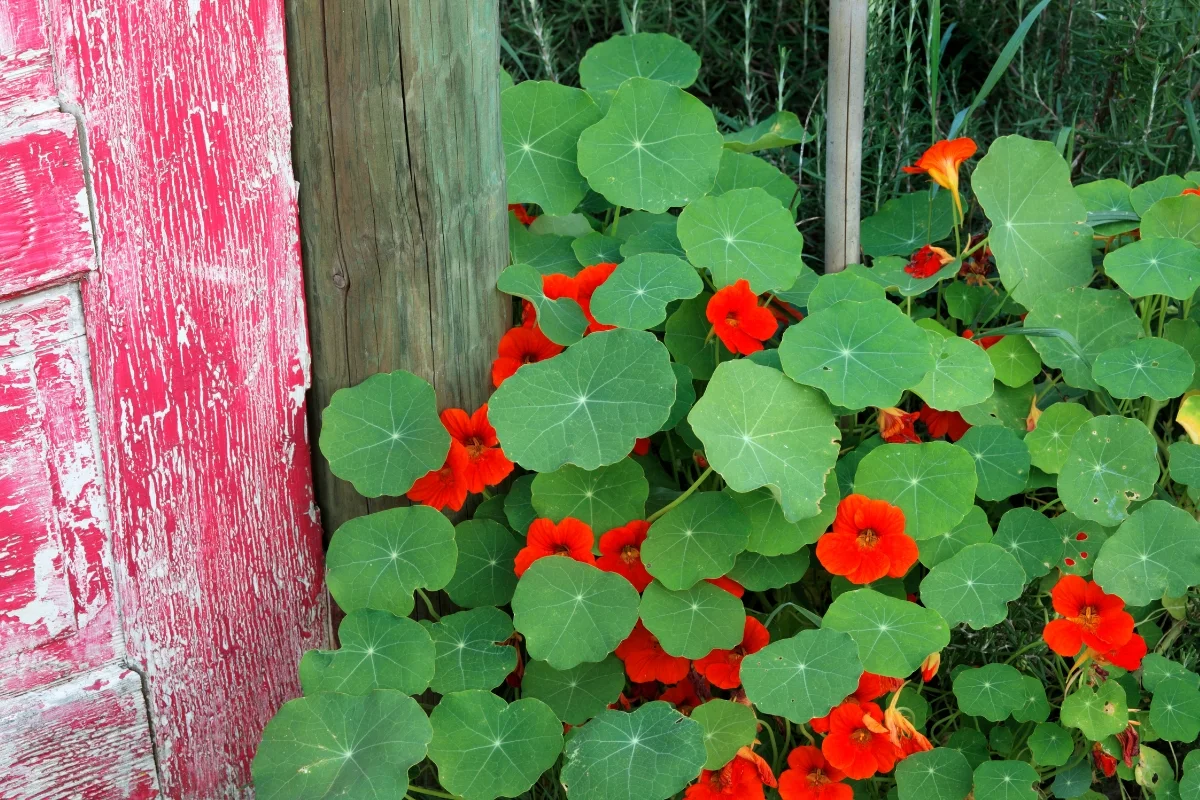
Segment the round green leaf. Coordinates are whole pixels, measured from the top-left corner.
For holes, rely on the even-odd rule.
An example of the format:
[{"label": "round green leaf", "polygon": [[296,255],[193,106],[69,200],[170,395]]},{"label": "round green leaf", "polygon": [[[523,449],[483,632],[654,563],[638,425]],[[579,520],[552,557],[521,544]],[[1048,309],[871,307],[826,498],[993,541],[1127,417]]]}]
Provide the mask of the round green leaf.
[{"label": "round green leaf", "polygon": [[420,588],[435,590],[443,588],[453,577],[457,554],[453,526],[446,517],[426,505],[386,510],[348,520],[334,533],[326,558],[327,571],[326,582],[331,595],[346,613],[361,608],[374,608],[406,617],[414,608],[413,590]]},{"label": "round green leaf", "polygon": [[537,516],[550,519],[557,523],[568,517],[578,519],[592,528],[597,540],[604,532],[644,517],[649,485],[639,464],[630,458],[625,458],[613,464],[589,471],[568,464],[553,472],[537,474],[532,485],[532,504]]},{"label": "round green leaf", "polygon": [[[574,240],[590,234],[594,232],[592,220],[586,215],[581,213],[552,214],[544,213],[535,218],[533,222],[528,226],[528,230],[537,235],[547,235],[566,236]],[[574,241],[570,244],[574,252]]]},{"label": "round green leaf", "polygon": [[255,795],[264,800],[320,800],[331,797],[389,798],[402,796],[408,788],[408,770],[423,759],[432,734],[430,722],[416,701],[399,691],[379,690],[360,696],[328,692],[287,702],[267,725],[252,766]]},{"label": "round green leaf", "polygon": [[824,617],[824,627],[847,633],[855,641],[864,670],[888,677],[906,677],[919,668],[926,656],[942,649],[949,641],[949,627],[937,612],[907,601],[886,596],[870,589],[861,589],[842,594],[833,601]]},{"label": "round green leaf", "polygon": [[804,303],[810,314],[830,308],[835,304],[843,300],[862,302],[886,299],[886,291],[880,284],[871,278],[869,273],[859,265],[851,265],[839,272],[821,275],[816,281]]},{"label": "round green leaf", "polygon": [[1018,562],[1029,579],[1046,575],[1063,557],[1063,541],[1060,533],[1052,521],[1040,513],[1030,508],[1021,507],[1008,510],[1000,520],[993,543],[1007,551]]},{"label": "round green leaf", "polygon": [[791,213],[762,188],[747,188],[728,191],[718,196],[706,196],[692,201],[680,214],[677,235],[692,264],[710,270],[715,284],[719,287],[731,285],[740,279],[746,279],[755,293],[786,289],[792,285],[801,272],[803,236],[795,226]]},{"label": "round green leaf", "polygon": [[996,383],[991,396],[983,403],[962,408],[959,412],[967,423],[974,426],[985,425],[1000,425],[1023,433],[1027,427],[1027,418],[1035,392],[1032,384],[1016,387],[1009,387],[1001,383]]},{"label": "round green leaf", "polygon": [[916,384],[935,364],[928,335],[887,299],[864,302],[843,301],[835,307],[814,313],[787,329],[779,349],[784,372],[795,381],[822,389],[834,404],[849,408],[895,406],[904,390]]},{"label": "round green leaf", "polygon": [[460,523],[455,529],[455,539],[458,550],[457,562],[453,578],[445,586],[446,593],[455,604],[461,607],[497,606],[509,603],[517,582],[513,569],[513,562],[522,545],[501,523],[488,519],[481,519],[477,513],[476,518]]},{"label": "round green leaf", "polygon": [[1155,692],[1160,684],[1170,678],[1181,678],[1196,689],[1200,690],[1200,676],[1186,668],[1181,664],[1166,658],[1156,653],[1149,653],[1144,658],[1142,664],[1142,684],[1150,692]]},{"label": "round green leaf", "polygon": [[1164,740],[1192,743],[1200,733],[1200,692],[1193,683],[1182,678],[1169,678],[1159,684],[1154,691],[1150,709],[1150,719],[1156,733]]},{"label": "round green leaf", "polygon": [[881,286],[894,291],[905,297],[914,297],[922,295],[941,281],[953,278],[958,274],[961,264],[957,261],[949,262],[927,278],[917,278],[904,270],[908,265],[908,258],[896,256],[885,256],[874,260],[872,267],[866,272]]},{"label": "round green leaf", "polygon": [[1018,136],[1005,136],[995,140],[972,174],[972,188],[992,225],[989,241],[1003,285],[1017,302],[1029,307],[1040,297],[1072,287],[1086,285],[1093,275],[1091,255],[1092,231],[1085,223],[1087,211],[1070,184],[1070,169],[1052,142],[1031,140]]},{"label": "round green leaf", "polygon": [[1027,434],[1025,443],[1030,453],[1032,465],[1048,473],[1058,473],[1065,463],[1070,445],[1075,433],[1091,419],[1093,415],[1086,407],[1078,403],[1061,402],[1053,404],[1044,410],[1034,429]]},{"label": "round green leaf", "polygon": [[450,437],[438,417],[436,396],[430,383],[408,372],[398,371],[373,375],[356,386],[337,390],[322,415],[320,449],[335,476],[352,483],[356,491],[367,497],[400,496],[406,493],[418,478],[442,466],[450,446]]},{"label": "round green leaf", "polygon": [[687,589],[701,579],[722,577],[733,567],[737,555],[744,550],[748,536],[747,520],[736,501],[722,492],[699,492],[690,496],[680,505],[669,511],[651,525],[641,548],[641,558],[648,572],[671,590]]},{"label": "round green leaf", "polygon": [[742,663],[741,676],[747,696],[762,713],[781,716],[798,724],[806,724],[811,718],[823,716],[855,690],[863,670],[854,641],[845,633],[831,629],[804,630],[793,637],[769,644],[759,652],[746,656]]},{"label": "round green leaf", "polygon": [[965,714],[982,717],[993,722],[1000,722],[1008,718],[1013,711],[1023,706],[1025,702],[1024,690],[1021,672],[1007,664],[994,663],[977,668],[963,670],[953,680],[953,691],[961,711]]},{"label": "round green leaf", "polygon": [[433,732],[428,755],[437,766],[439,782],[448,791],[467,800],[493,800],[499,797],[514,797],[529,790],[542,774],[554,764],[563,746],[562,725],[551,709],[542,701],[532,698],[520,699],[510,704],[497,695],[485,691],[473,690],[451,694],[442,698],[429,716]]},{"label": "round green leaf", "polygon": [[[1105,179],[1076,186],[1075,191],[1080,198],[1089,214],[1103,214],[1126,213],[1136,215],[1131,199],[1131,189],[1127,183],[1114,179]],[[1113,236],[1136,229],[1139,223],[1137,219],[1116,221],[1093,225],[1097,236]]]},{"label": "round green leaf", "polygon": [[1074,750],[1074,741],[1070,733],[1064,728],[1056,723],[1044,722],[1037,725],[1027,741],[1028,746],[1035,762],[1040,766],[1053,767],[1063,766],[1068,762]]},{"label": "round green leaf", "polygon": [[1041,359],[1026,337],[1010,335],[1004,337],[985,351],[994,368],[996,379],[1010,387],[1017,387],[1025,385],[1035,378],[1042,370]]},{"label": "round green leaf", "polygon": [[752,745],[757,729],[757,720],[754,710],[745,705],[722,699],[713,699],[694,708],[689,717],[703,726],[706,757],[705,769],[718,770],[733,759],[741,747]]},{"label": "round green leaf", "polygon": [[565,670],[584,662],[600,662],[631,632],[637,620],[638,593],[624,577],[565,557],[557,556],[536,560],[519,580],[512,602],[516,628],[524,635],[531,658],[544,660],[556,669]]},{"label": "round green leaf", "polygon": [[1148,337],[1124,344],[1099,354],[1095,360],[1092,373],[1094,380],[1110,392],[1117,399],[1134,399],[1147,396],[1162,402],[1181,395],[1191,384],[1196,365],[1186,350],[1179,345],[1162,338]]},{"label": "round green leaf", "polygon": [[1122,731],[1128,726],[1128,705],[1124,690],[1117,680],[1107,680],[1098,687],[1082,686],[1062,702],[1060,718],[1063,725],[1081,730],[1088,740],[1099,741]]},{"label": "round green leaf", "polygon": [[794,181],[772,164],[756,156],[738,153],[726,148],[721,158],[716,183],[710,193],[715,196],[734,190],[757,187],[765,190],[795,217],[798,193],[798,187]]},{"label": "round green leaf", "polygon": [[618,89],[627,79],[634,77],[648,78],[668,83],[685,89],[696,81],[701,59],[687,44],[672,36],[660,33],[640,33],[627,36],[619,35],[589,48],[579,65],[580,84],[592,93]]},{"label": "round green leaf", "polygon": [[523,540],[531,523],[538,517],[532,506],[532,483],[536,475],[524,475],[514,480],[504,500],[504,513],[509,525]]},{"label": "round green leaf", "polygon": [[913,753],[896,765],[895,774],[899,800],[964,800],[972,789],[972,768],[966,758],[957,750],[946,747],[940,747],[932,750]]},{"label": "round green leaf", "polygon": [[653,701],[630,713],[613,710],[604,711],[583,727],[567,742],[561,780],[569,798],[588,800],[665,800],[680,791],[697,776],[707,760],[703,728],[700,723],[681,714],[664,701]]},{"label": "round green leaf", "polygon": [[1066,291],[1046,293],[1034,299],[1024,322],[1026,327],[1058,329],[1073,337],[1074,342],[1060,338],[1047,336],[1032,337],[1030,341],[1046,365],[1063,371],[1064,379],[1069,385],[1085,389],[1097,389],[1091,374],[1091,364],[1100,353],[1136,339],[1141,333],[1142,323],[1133,310],[1128,297],[1120,291],[1072,288]]},{"label": "round green leaf", "polygon": [[691,370],[684,364],[672,361],[671,366],[676,378],[676,397],[669,416],[661,430],[671,430],[687,417],[696,400],[696,395]]},{"label": "round green leaf", "polygon": [[1064,573],[1086,576],[1092,571],[1092,564],[1111,532],[1094,521],[1084,520],[1068,512],[1051,519],[1060,534],[1063,549],[1062,558],[1057,566]]},{"label": "round green leaf", "polygon": [[538,235],[510,217],[509,234],[509,243],[512,263],[527,264],[543,275],[560,273],[574,276],[581,269],[572,247],[574,237],[548,234]]},{"label": "round green leaf", "polygon": [[1132,513],[1111,538],[1104,542],[1093,565],[1094,579],[1106,592],[1119,595],[1131,606],[1142,606],[1166,596],[1182,596],[1192,586],[1200,584],[1200,525],[1191,514],[1162,500],[1151,500]]},{"label": "round green leaf", "polygon": [[645,329],[651,328],[665,321],[668,302],[695,297],[704,289],[704,284],[695,269],[688,263],[673,255],[658,253],[646,253],[632,256],[620,264],[612,274],[593,294],[590,307],[593,315],[599,322],[624,328]]},{"label": "round green leaf", "polygon": [[578,170],[576,148],[579,136],[584,130],[601,119],[601,111],[585,91],[550,81],[524,81],[502,94],[501,111],[506,183],[509,203],[533,203],[541,206],[546,214],[557,215],[571,214],[586,194],[588,185]]},{"label": "round green leaf", "polygon": [[1141,421],[1113,416],[1103,416],[1092,419],[1077,431],[1071,442],[1066,460],[1058,479],[1059,494],[1065,508],[1081,518],[1111,526],[1125,520],[1130,502],[1150,496],[1160,472],[1156,454],[1157,449],[1153,436]]},{"label": "round green leaf", "polygon": [[810,562],[810,556],[807,547],[793,553],[775,556],[768,556],[748,551],[739,555],[735,564],[727,576],[750,591],[764,591],[775,588],[779,588],[798,582],[807,570]]},{"label": "round green leaf", "polygon": [[435,674],[435,649],[429,633],[417,622],[382,611],[361,609],[348,613],[338,627],[340,647],[333,651],[308,651],[300,662],[300,679],[305,695],[327,692],[364,695],[375,689],[393,689],[412,695],[424,692]]},{"label": "round green leaf", "polygon": [[724,145],[727,149],[740,153],[753,153],[761,150],[786,147],[810,140],[811,136],[805,132],[803,125],[793,112],[785,111],[778,111],[754,125],[737,132],[726,134],[724,138]]},{"label": "round green leaf", "polygon": [[[1052,796],[1061,800],[1072,800],[1076,798],[1083,800],[1104,800],[1105,796],[1089,789],[1093,780],[1092,764],[1087,760],[1081,760],[1054,772],[1054,779],[1050,787]],[[1118,770],[1122,769],[1123,765],[1118,765]]]},{"label": "round green leaf", "polygon": [[435,649],[435,672],[430,688],[441,694],[473,689],[494,689],[517,667],[517,653],[514,647],[504,643],[512,636],[514,629],[512,619],[503,611],[494,607],[481,607],[444,616],[428,627]]},{"label": "round green leaf", "polygon": [[623,256],[621,249],[622,244],[621,240],[594,231],[585,234],[572,242],[572,249],[581,266],[588,266],[606,263],[621,263]]},{"label": "round green leaf", "polygon": [[938,341],[931,340],[934,354],[934,366],[912,390],[932,407],[945,411],[954,411],[986,401],[993,393],[995,371],[987,351],[970,341],[959,337],[944,338],[938,337]]},{"label": "round green leaf", "polygon": [[544,293],[541,273],[528,264],[514,264],[503,271],[497,281],[497,288],[501,291],[527,300],[535,306],[538,326],[551,341],[565,346],[578,342],[584,335],[588,322],[578,302],[570,298],[549,299]]},{"label": "round green leaf", "polygon": [[1200,249],[1186,240],[1173,238],[1143,238],[1109,253],[1104,258],[1104,272],[1132,297],[1138,298],[1159,293],[1182,300],[1189,299],[1200,285]]},{"label": "round green leaf", "polygon": [[589,471],[621,460],[632,450],[637,438],[649,436],[659,430],[674,402],[675,380],[667,351],[652,333],[619,329],[592,334],[553,359],[525,365],[499,387],[489,401],[489,417],[507,457],[534,472],[552,472],[568,462]]},{"label": "round green leaf", "polygon": [[584,131],[578,142],[578,166],[592,188],[616,206],[661,213],[672,207],[683,206],[707,193],[714,185],[721,156],[723,140],[710,110],[699,100],[678,88],[657,80],[633,77],[620,86],[604,119]]},{"label": "round green leaf", "polygon": [[687,417],[692,428],[704,444],[707,459],[734,492],[746,492],[765,486],[778,498],[786,520],[796,521],[818,515],[820,502],[826,491],[826,476],[832,471],[838,456],[840,434],[826,399],[809,387],[799,385],[777,370],[742,359],[719,365],[702,396]]},{"label": "round green leaf", "polygon": [[974,426],[959,440],[958,445],[969,453],[974,460],[978,481],[976,493],[980,499],[993,501],[1005,499],[1024,490],[1028,480],[1031,461],[1028,449],[1020,437],[1013,430],[1000,426]]},{"label": "round green leaf", "polygon": [[1007,604],[1021,596],[1027,577],[1015,558],[996,544],[984,543],[969,545],[957,554],[934,567],[922,581],[920,586],[922,603],[937,612],[952,626],[964,622],[977,630],[998,624],[1006,618],[1008,613]]},{"label": "round green leaf", "polygon": [[1200,800],[1200,767],[1194,767],[1190,770],[1185,770],[1184,774],[1179,783],[1178,789],[1181,800]]},{"label": "round green leaf", "polygon": [[1140,184],[1131,191],[1130,203],[1136,213],[1143,216],[1158,201],[1167,197],[1179,196],[1185,189],[1194,188],[1194,184],[1185,178],[1178,175],[1161,175],[1152,180]]},{"label": "round green leaf", "polygon": [[544,661],[531,661],[527,663],[521,687],[524,696],[536,698],[546,703],[563,722],[573,725],[580,725],[600,713],[617,700],[625,684],[624,664],[613,655],[598,662],[581,664],[566,670],[557,670]]},{"label": "round green leaf", "polygon": [[940,191],[932,199],[928,190],[921,190],[885,202],[878,212],[861,223],[861,244],[863,252],[874,257],[894,255],[908,257],[924,245],[939,241],[949,235],[953,226],[952,198],[949,192]]},{"label": "round green leaf", "polygon": [[642,596],[640,614],[645,627],[656,637],[667,654],[698,660],[715,649],[731,649],[741,642],[744,628],[745,612],[741,600],[705,580],[683,591],[671,591],[656,581],[648,586]]},{"label": "round green leaf", "polygon": [[1183,484],[1189,487],[1200,487],[1200,446],[1187,441],[1180,441],[1169,445],[1169,465],[1170,477],[1174,482]]},{"label": "round green leaf", "polygon": [[1038,796],[1036,785],[1040,780],[1038,773],[1031,765],[1022,761],[988,761],[979,765],[974,771],[974,800],[1037,800]]},{"label": "round green leaf", "polygon": [[1178,192],[1157,201],[1143,213],[1141,224],[1141,235],[1146,238],[1176,238],[1183,239],[1196,246],[1200,246],[1200,197],[1193,195],[1182,195]]},{"label": "round green leaf", "polygon": [[1022,675],[1022,681],[1024,701],[1021,707],[1013,711],[1013,718],[1018,722],[1044,722],[1049,718],[1051,707],[1043,684],[1040,679],[1027,675]]},{"label": "round green leaf", "polygon": [[820,511],[815,515],[794,522],[788,522],[778,501],[769,489],[760,489],[745,493],[735,493],[727,487],[725,491],[734,497],[748,518],[750,534],[746,549],[752,552],[772,556],[793,553],[806,544],[815,543],[824,532],[828,530],[836,514],[836,507],[841,498],[835,471],[831,470],[825,477],[825,493],[819,502]]},{"label": "round green leaf", "polygon": [[964,449],[945,442],[931,442],[922,444],[887,444],[872,450],[860,462],[855,479],[855,491],[870,498],[885,500],[901,508],[904,512],[907,534],[918,541],[940,535],[960,522],[973,506],[977,482],[974,460]]},{"label": "round green leaf", "polygon": [[986,543],[992,540],[993,533],[989,525],[986,512],[978,506],[972,506],[965,517],[955,527],[929,539],[918,541],[919,559],[927,568],[932,568],[960,552],[969,545]]},{"label": "round green leaf", "polygon": [[947,748],[955,750],[964,756],[973,769],[982,763],[990,759],[990,754],[986,737],[979,731],[974,728],[961,728],[950,735],[947,741]]},{"label": "round green leaf", "polygon": [[706,317],[706,306],[713,295],[705,293],[696,298],[684,300],[668,318],[665,327],[664,343],[675,362],[688,368],[695,380],[708,380],[712,375],[718,363],[736,358],[736,355],[723,346],[718,338],[711,335],[712,327]]},{"label": "round green leaf", "polygon": [[677,217],[670,215],[665,215],[669,219],[661,224],[655,225],[646,230],[631,235],[621,246],[621,254],[625,259],[644,254],[661,254],[674,256],[681,259],[685,258],[685,253],[678,239],[677,232]]}]

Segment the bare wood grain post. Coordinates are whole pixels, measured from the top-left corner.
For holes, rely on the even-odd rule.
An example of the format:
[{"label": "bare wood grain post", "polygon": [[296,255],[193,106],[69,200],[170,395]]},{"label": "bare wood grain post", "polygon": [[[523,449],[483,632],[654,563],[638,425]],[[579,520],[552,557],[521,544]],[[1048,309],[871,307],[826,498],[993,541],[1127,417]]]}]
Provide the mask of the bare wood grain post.
[{"label": "bare wood grain post", "polygon": [[825,272],[829,273],[841,271],[850,263],[857,263],[860,257],[859,238],[862,145],[867,25],[867,0],[832,0],[830,11],[827,144]]},{"label": "bare wood grain post", "polygon": [[[495,289],[496,277],[508,262],[507,219],[499,104],[499,17],[497,0],[287,0],[288,41],[294,124],[294,161],[300,188],[300,225],[313,364],[309,427],[314,444],[319,438],[321,412],[336,389],[355,385],[376,372],[407,369],[433,382],[441,407],[477,408],[491,393],[489,368],[500,337],[509,324],[510,305]],[[331,473],[317,446],[312,449],[315,490],[327,535],[349,518],[398,504],[396,499],[367,500]]]}]

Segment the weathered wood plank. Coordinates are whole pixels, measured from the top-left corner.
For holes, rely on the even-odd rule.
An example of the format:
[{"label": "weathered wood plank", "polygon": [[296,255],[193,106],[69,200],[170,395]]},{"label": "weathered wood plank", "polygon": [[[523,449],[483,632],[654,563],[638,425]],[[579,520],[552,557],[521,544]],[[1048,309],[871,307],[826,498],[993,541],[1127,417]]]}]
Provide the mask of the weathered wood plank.
[{"label": "weathered wood plank", "polygon": [[867,33],[867,0],[831,0],[830,18],[827,139],[825,272],[843,271],[847,264],[860,262],[860,219],[863,115]]},{"label": "weathered wood plank", "polygon": [[[317,435],[320,413],[335,390],[358,383],[375,372],[405,368],[432,381],[442,406],[478,407],[491,392],[489,369],[498,340],[509,323],[509,304],[493,287],[507,260],[507,222],[499,112],[499,25],[497,0],[287,0],[297,176],[300,183],[301,234],[313,358],[310,428]],[[314,452],[315,483],[326,531],[331,532],[345,520],[395,503],[385,498],[369,502],[331,474],[324,459]]]}]

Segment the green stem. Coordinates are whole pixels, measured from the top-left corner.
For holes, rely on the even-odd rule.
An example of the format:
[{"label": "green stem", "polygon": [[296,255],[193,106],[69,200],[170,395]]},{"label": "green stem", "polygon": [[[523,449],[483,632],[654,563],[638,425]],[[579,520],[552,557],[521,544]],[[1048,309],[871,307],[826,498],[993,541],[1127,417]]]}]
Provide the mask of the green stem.
[{"label": "green stem", "polygon": [[428,612],[435,621],[439,621],[441,617],[434,607],[432,600],[424,590],[420,588],[416,589],[417,594],[421,597]]},{"label": "green stem", "polygon": [[613,237],[617,236],[618,227],[621,211],[621,206],[617,205],[614,209],[614,215],[609,235]]},{"label": "green stem", "polygon": [[679,505],[698,489],[701,484],[714,472],[711,465],[699,476],[695,482],[678,497],[665,506],[654,513],[647,518],[647,522],[652,523],[674,508]]},{"label": "green stem", "polygon": [[1004,661],[1005,664],[1010,664],[1021,655],[1035,648],[1045,646],[1044,640],[1039,639],[1025,645],[1020,648]]}]

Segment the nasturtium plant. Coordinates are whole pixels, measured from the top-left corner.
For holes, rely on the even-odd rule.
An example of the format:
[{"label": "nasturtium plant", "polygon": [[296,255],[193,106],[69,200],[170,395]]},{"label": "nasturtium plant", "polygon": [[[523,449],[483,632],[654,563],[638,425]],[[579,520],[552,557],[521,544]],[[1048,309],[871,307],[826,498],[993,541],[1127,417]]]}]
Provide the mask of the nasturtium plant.
[{"label": "nasturtium plant", "polygon": [[[460,358],[488,386],[438,384],[401,370],[338,391],[323,414],[319,445],[333,473],[365,496],[395,498],[337,528],[328,547],[326,585],[344,615],[336,650],[319,641],[298,665],[303,698],[286,703],[266,729],[253,766],[256,796],[292,800],[350,797],[576,800],[1104,800],[1200,800],[1200,308],[1200,175],[1142,175],[1150,159],[1118,178],[1082,179],[1069,130],[996,137],[969,112],[934,126],[980,133],[936,142],[901,172],[894,196],[871,197],[851,264],[827,263],[804,241],[822,229],[796,212],[814,177],[808,118],[786,107],[747,121],[713,112],[698,50],[625,12],[627,33],[592,47],[562,82],[508,79],[501,100],[511,252],[495,287],[511,299],[512,327],[493,343],[494,320],[474,320],[477,338]],[[446,396],[470,398],[469,408],[438,407]],[[475,359],[495,345],[490,371]]]}]

